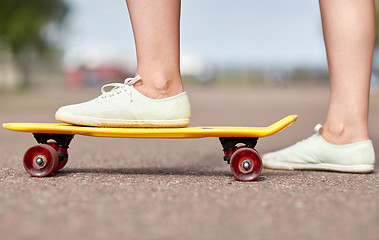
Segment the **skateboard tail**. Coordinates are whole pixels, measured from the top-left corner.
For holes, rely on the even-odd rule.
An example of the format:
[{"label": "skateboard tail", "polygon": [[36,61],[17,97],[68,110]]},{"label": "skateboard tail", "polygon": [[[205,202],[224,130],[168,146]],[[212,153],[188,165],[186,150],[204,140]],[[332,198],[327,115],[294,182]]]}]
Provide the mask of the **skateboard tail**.
[{"label": "skateboard tail", "polygon": [[267,127],[269,129],[266,136],[272,135],[286,128],[296,121],[298,117],[298,115],[292,114],[294,115],[290,115],[278,121]]}]

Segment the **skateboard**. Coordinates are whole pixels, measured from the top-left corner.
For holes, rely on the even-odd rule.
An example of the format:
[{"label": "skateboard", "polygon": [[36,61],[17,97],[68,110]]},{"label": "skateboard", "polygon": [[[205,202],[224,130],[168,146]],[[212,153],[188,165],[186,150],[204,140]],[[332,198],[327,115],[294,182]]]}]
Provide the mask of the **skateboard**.
[{"label": "skateboard", "polygon": [[296,121],[298,115],[290,115],[266,127],[231,127],[209,126],[177,128],[105,128],[80,126],[61,123],[4,123],[3,127],[9,130],[32,133],[38,144],[28,149],[24,154],[23,163],[25,169],[32,177],[43,177],[51,174],[63,168],[66,164],[68,160],[68,150],[69,146],[75,134],[96,137],[131,138],[168,138],[172,139],[193,138],[218,137],[222,145],[224,154],[224,159],[230,166],[231,172],[237,180],[244,181],[252,181],[258,178],[262,170],[262,161],[259,154],[255,148],[258,138],[260,138],[272,135],[280,131]]}]

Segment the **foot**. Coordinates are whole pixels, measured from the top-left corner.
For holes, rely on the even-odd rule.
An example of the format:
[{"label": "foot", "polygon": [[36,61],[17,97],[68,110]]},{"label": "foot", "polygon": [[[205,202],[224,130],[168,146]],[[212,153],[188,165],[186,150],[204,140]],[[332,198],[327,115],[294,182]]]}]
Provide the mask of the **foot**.
[{"label": "foot", "polygon": [[[105,85],[101,88],[102,93],[99,97],[83,103],[66,106],[59,108],[55,115],[56,119],[62,122],[80,125],[102,127],[185,127],[189,125],[191,112],[188,98],[185,92],[176,95],[168,98],[160,99],[153,99],[145,96],[135,89],[133,85],[141,79],[138,75],[134,78],[127,78],[124,83],[113,83]],[[108,87],[113,87],[109,92],[104,89]]]},{"label": "foot", "polygon": [[343,172],[356,173],[368,173],[374,171],[375,155],[373,145],[371,140],[362,141],[350,144],[338,145],[331,144],[324,140],[320,133],[321,126],[320,124],[315,127],[316,134],[291,146],[278,151],[266,154],[262,157],[264,167],[272,169],[297,170],[319,170]]}]

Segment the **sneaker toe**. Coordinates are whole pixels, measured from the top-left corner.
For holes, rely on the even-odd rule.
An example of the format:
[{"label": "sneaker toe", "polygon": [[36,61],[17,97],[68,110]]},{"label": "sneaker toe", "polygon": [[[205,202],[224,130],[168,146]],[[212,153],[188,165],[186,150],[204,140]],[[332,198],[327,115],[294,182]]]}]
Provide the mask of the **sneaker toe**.
[{"label": "sneaker toe", "polygon": [[318,163],[319,161],[315,157],[310,154],[306,152],[298,151],[294,149],[285,149],[275,152],[264,154],[262,158],[263,163],[271,163],[275,162],[280,163],[278,162],[287,163],[301,164],[310,163]]},{"label": "sneaker toe", "polygon": [[93,118],[102,117],[100,116],[99,115],[98,108],[94,107],[92,101],[82,103],[64,106],[59,108],[56,113],[55,116],[58,121],[73,123],[76,121],[72,119],[81,118]]}]

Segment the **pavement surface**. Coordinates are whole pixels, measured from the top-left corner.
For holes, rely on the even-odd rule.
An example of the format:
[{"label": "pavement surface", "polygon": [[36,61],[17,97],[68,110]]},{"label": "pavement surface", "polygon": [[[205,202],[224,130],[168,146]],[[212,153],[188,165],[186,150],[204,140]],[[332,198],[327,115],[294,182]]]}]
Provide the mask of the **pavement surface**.
[{"label": "pavement surface", "polygon": [[[0,130],[0,239],[7,239],[280,239],[379,239],[379,187],[378,164],[373,174],[346,174],[325,172],[264,170],[257,181],[248,183],[235,181],[228,166],[222,159],[223,155],[221,145],[216,138],[184,140],[115,139],[75,136],[69,150],[70,158],[66,167],[50,177],[40,178],[30,177],[22,167],[22,157],[27,148],[36,144],[31,134]],[[293,125],[278,134],[258,140],[257,150],[262,153],[285,147],[313,134],[313,127],[325,119],[329,94],[327,86],[267,87],[241,86],[187,86],[187,91],[191,99],[193,115],[191,125],[218,125],[265,126],[289,114],[298,113],[300,119]],[[1,94],[0,99],[0,122],[54,122],[54,112],[59,106],[82,101],[97,96],[98,90],[87,90],[72,92],[61,89],[10,94]],[[379,95],[371,95],[370,132],[379,160]]]}]

